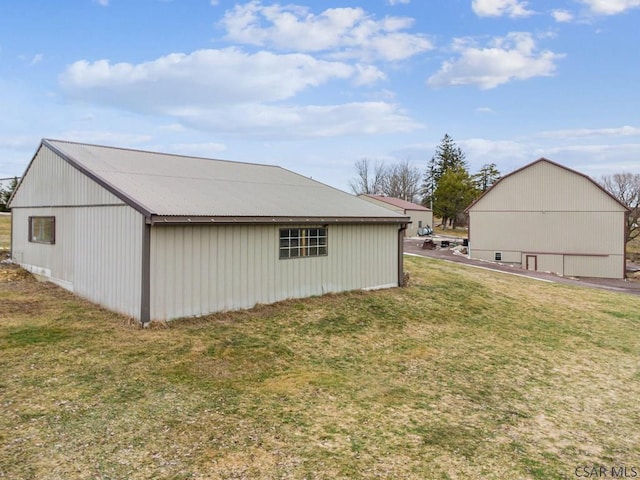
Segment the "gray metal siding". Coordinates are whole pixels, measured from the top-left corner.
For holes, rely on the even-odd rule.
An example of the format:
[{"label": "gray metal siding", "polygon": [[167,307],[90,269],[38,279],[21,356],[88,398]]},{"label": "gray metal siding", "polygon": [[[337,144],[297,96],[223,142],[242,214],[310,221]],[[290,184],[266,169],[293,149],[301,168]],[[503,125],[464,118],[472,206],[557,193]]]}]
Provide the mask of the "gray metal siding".
[{"label": "gray metal siding", "polygon": [[[25,209],[25,208],[14,209],[12,213],[12,256],[13,260],[31,272],[45,277],[69,290],[73,291],[74,273],[73,261],[76,250],[73,230],[75,223],[75,217],[72,209],[48,207],[44,208]],[[31,216],[55,216],[55,244],[43,244],[29,242],[29,223],[27,219]]]},{"label": "gray metal siding", "polygon": [[407,211],[405,214],[411,218],[412,223],[407,226],[406,236],[417,236],[417,232],[419,227],[419,222],[422,221],[422,226],[424,227],[428,226],[433,228],[433,215],[432,211],[416,211]]},{"label": "gray metal siding", "polygon": [[139,319],[141,302],[142,230],[145,217],[128,207],[90,207],[74,209],[76,221],[75,232],[74,286],[77,294],[114,311]]},{"label": "gray metal siding", "polygon": [[75,168],[70,165],[44,145],[37,153],[32,162],[29,169],[12,200],[11,207],[68,206],[99,205],[124,205],[122,201]]},{"label": "gray metal siding", "polygon": [[[43,276],[80,296],[114,311],[138,318],[140,313],[141,271],[141,244],[143,217],[128,206],[109,207],[78,207],[18,208],[13,211],[13,239],[12,252],[14,261],[32,272]],[[28,216],[56,216],[56,237],[54,245],[33,243],[28,241]]]},{"label": "gray metal siding", "polygon": [[249,308],[259,303],[270,303],[289,298],[298,298],[357,289],[397,286],[398,259],[397,254],[397,225],[330,225],[328,232],[328,256],[279,260],[279,226],[264,226],[155,226],[151,232],[151,320],[167,320],[187,316],[195,316],[220,311]]}]

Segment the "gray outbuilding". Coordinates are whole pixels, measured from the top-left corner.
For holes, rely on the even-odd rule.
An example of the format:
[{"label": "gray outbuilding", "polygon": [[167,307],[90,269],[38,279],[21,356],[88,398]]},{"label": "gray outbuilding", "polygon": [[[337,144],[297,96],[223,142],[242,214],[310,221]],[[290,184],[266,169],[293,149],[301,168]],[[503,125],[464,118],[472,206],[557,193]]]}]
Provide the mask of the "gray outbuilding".
[{"label": "gray outbuilding", "polygon": [[469,254],[471,258],[519,265],[528,270],[550,272],[565,276],[612,278],[625,278],[626,217],[628,209],[589,177],[547,159],[542,158],[503,177],[488,190],[467,209],[469,216]]},{"label": "gray outbuilding", "polygon": [[396,287],[403,282],[402,237],[410,219],[308,178],[276,166],[234,162],[52,140],[42,140],[10,202],[12,213],[12,258],[17,264],[91,301],[145,323],[251,307],[261,303],[360,289]]},{"label": "gray outbuilding", "polygon": [[398,198],[378,195],[367,194],[363,194],[358,197],[376,204],[400,214],[411,218],[411,223],[407,228],[405,235],[411,237],[417,236],[420,228],[427,227],[433,227],[433,214],[432,210],[421,205]]}]

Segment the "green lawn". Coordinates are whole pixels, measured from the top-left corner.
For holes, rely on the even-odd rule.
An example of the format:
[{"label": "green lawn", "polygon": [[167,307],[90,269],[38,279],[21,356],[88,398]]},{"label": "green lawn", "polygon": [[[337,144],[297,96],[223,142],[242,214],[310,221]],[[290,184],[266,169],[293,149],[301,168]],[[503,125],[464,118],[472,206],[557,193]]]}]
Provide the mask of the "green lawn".
[{"label": "green lawn", "polygon": [[573,479],[578,465],[637,466],[640,461],[640,314],[637,297],[545,283],[412,256],[405,261],[412,278],[408,288],[325,296],[140,329],[128,319],[99,309],[50,284],[40,283],[13,267],[0,265],[0,479],[210,479],[245,478],[283,479],[414,478]]}]

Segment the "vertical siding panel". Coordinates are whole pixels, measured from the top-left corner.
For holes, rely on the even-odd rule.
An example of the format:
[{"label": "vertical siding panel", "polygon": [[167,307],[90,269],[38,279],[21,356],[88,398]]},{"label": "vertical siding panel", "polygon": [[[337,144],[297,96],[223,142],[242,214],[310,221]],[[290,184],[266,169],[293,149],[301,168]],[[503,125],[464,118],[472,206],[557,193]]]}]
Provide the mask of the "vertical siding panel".
[{"label": "vertical siding panel", "polygon": [[[112,310],[139,318],[141,291],[141,228],[142,216],[128,207],[88,207],[75,209],[74,257],[73,262],[78,294]],[[138,228],[129,228],[130,222]]]},{"label": "vertical siding panel", "polygon": [[209,286],[209,278],[208,274],[210,261],[209,258],[209,234],[210,230],[205,227],[198,227],[201,260],[200,261],[199,297],[199,310],[202,312],[208,312]]},{"label": "vertical siding panel", "polygon": [[[174,298],[163,313],[166,319],[232,309],[251,307],[257,303],[270,303],[288,298],[294,298],[353,289],[394,285],[397,279],[397,226],[356,226],[330,225],[329,230],[329,254],[324,257],[279,260],[279,226],[204,226],[200,227],[168,226],[153,229],[153,272],[167,277],[165,288],[162,281],[154,282],[154,297],[161,301],[167,298]],[[185,285],[182,300],[169,294],[173,291],[178,292],[180,288],[171,288],[168,282],[172,277],[177,285]],[[196,292],[195,298],[189,288],[189,281]],[[189,255],[175,253],[191,249]],[[193,228],[198,234],[194,239]]]},{"label": "vertical siding panel", "polygon": [[223,281],[225,287],[224,306],[225,311],[233,308],[233,294],[235,287],[234,265],[236,260],[235,255],[235,246],[233,240],[233,234],[232,227],[226,226],[223,227],[224,237],[224,251],[228,253],[224,257],[224,267],[222,272],[224,276]]},{"label": "vertical siding panel", "polygon": [[[242,226],[241,228],[235,229],[236,237],[234,244],[239,246],[239,250],[238,254],[239,258],[237,263],[238,267],[234,269],[234,273],[237,277],[238,293],[234,298],[241,299],[242,307],[250,306],[249,290],[248,285],[251,280],[251,275],[249,271],[248,252],[249,251],[248,226]],[[251,292],[251,296],[253,297],[253,292]]]},{"label": "vertical siding panel", "polygon": [[224,241],[224,227],[218,227],[215,229],[216,241],[216,260],[217,268],[216,273],[217,281],[216,290],[217,292],[216,296],[217,300],[216,305],[217,310],[224,310],[225,300],[225,284],[226,280],[224,277],[224,258],[226,245]]},{"label": "vertical siding panel", "polygon": [[116,204],[125,204],[112,194],[76,169],[46,147],[42,147],[34,158],[26,175],[12,202],[12,207],[28,207],[45,205],[60,206],[78,206]]}]

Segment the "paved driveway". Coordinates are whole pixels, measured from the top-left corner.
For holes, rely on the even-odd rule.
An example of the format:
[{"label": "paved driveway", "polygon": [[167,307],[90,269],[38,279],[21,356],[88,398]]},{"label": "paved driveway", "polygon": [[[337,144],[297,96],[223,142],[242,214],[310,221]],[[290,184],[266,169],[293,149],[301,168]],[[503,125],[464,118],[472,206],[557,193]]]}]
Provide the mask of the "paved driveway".
[{"label": "paved driveway", "polygon": [[[561,277],[557,275],[540,272],[534,272],[523,269],[519,265],[515,266],[504,264],[470,259],[463,255],[457,255],[449,248],[438,248],[434,250],[422,249],[423,238],[412,237],[404,240],[404,253],[408,254],[445,260],[464,264],[478,268],[488,269],[514,275],[522,276],[542,281],[581,286],[629,294],[640,295],[640,281],[592,278]],[[432,239],[439,246],[441,240],[456,240],[437,236]]]}]

